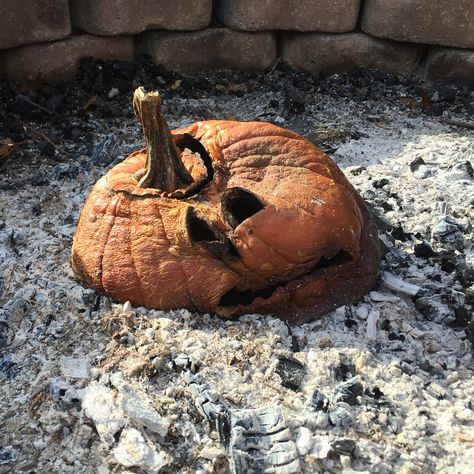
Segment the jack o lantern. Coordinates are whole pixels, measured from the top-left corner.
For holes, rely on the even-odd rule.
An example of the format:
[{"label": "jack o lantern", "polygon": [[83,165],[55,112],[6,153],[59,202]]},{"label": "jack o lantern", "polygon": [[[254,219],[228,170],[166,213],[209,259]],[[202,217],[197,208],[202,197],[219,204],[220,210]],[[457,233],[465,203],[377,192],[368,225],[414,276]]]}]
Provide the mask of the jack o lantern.
[{"label": "jack o lantern", "polygon": [[162,114],[159,94],[139,88],[135,91],[133,105],[144,131],[147,148],[134,153],[111,170],[95,184],[81,212],[72,247],[72,267],[79,280],[101,293],[135,305],[166,310],[184,308],[201,312],[210,312],[229,319],[244,313],[272,313],[292,323],[303,323],[346,303],[354,302],[370,289],[377,277],[380,258],[377,230],[362,199],[335,164],[321,151],[301,136],[268,123],[227,121],[204,121],[170,132]]}]

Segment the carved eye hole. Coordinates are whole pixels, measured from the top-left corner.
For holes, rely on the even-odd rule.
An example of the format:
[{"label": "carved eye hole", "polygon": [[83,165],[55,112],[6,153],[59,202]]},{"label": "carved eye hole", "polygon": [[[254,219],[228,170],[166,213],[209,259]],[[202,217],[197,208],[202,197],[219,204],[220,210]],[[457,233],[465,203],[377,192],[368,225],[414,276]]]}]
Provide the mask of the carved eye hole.
[{"label": "carved eye hole", "polygon": [[212,242],[220,241],[222,240],[219,236],[207,221],[197,216],[195,212],[192,208],[188,208],[186,219],[186,225],[188,232],[189,237],[192,242],[195,243],[203,241]]},{"label": "carved eye hole", "polygon": [[241,223],[263,209],[265,206],[254,194],[239,187],[235,187],[227,190],[224,194],[221,203],[222,212],[225,219],[231,227],[235,229]]}]

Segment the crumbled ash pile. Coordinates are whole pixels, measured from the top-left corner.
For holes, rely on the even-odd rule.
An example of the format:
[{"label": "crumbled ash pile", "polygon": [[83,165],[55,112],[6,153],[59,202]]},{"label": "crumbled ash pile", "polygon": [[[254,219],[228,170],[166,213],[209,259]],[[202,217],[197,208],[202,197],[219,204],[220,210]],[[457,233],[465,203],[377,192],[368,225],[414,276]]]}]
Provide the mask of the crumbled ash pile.
[{"label": "crumbled ash pile", "polygon": [[[319,472],[361,472],[386,473],[465,472],[474,462],[474,384],[472,360],[473,254],[472,224],[474,135],[472,131],[473,93],[451,86],[424,85],[366,71],[322,79],[279,68],[257,76],[226,72],[212,75],[178,76],[141,60],[134,64],[85,62],[76,80],[55,88],[21,89],[2,82],[0,88],[5,113],[0,128],[0,397],[0,474],[38,472],[64,473]],[[132,114],[129,97],[137,84],[163,91],[166,114],[172,128],[209,118],[269,121],[301,133],[329,153],[365,198],[378,221],[384,252],[380,281],[360,303],[341,308],[310,324],[292,328],[271,316],[247,315],[234,322],[183,311],[161,312],[116,303],[76,284],[69,266],[70,246],[78,214],[92,184],[110,167],[142,145],[141,131]]]}]

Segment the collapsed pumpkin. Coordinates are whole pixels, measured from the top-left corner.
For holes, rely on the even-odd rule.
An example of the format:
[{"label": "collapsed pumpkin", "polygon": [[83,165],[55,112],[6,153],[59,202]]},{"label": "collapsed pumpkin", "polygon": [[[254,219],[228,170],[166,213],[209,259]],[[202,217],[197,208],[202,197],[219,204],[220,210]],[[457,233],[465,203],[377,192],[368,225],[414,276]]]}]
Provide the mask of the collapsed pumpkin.
[{"label": "collapsed pumpkin", "polygon": [[134,109],[143,126],[147,148],[134,153],[112,169],[95,184],[82,210],[73,243],[72,264],[75,274],[84,284],[121,301],[128,300],[135,305],[166,310],[180,308],[215,313],[225,318],[233,318],[244,313],[272,313],[293,323],[306,322],[342,304],[354,302],[369,290],[377,277],[380,257],[377,230],[362,199],[335,164],[321,151],[299,135],[267,123],[226,121],[204,121],[170,132],[161,112],[159,93],[147,93],[140,87],[134,94]]}]

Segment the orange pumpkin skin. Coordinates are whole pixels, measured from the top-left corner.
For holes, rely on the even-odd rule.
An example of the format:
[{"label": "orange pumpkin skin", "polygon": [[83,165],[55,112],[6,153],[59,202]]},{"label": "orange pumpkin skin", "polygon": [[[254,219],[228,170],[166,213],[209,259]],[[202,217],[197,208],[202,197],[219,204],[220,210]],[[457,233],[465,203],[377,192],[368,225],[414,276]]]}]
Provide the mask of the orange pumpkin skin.
[{"label": "orange pumpkin skin", "polygon": [[380,256],[377,230],[362,199],[335,164],[320,150],[299,135],[265,122],[203,121],[173,132],[183,162],[196,182],[208,176],[209,170],[201,156],[212,160],[213,178],[195,194],[184,198],[163,197],[160,190],[139,187],[137,175],[146,163],[146,151],[136,152],[111,170],[95,184],[82,210],[73,243],[72,262],[74,272],[84,284],[121,301],[129,300],[133,305],[166,310],[182,308],[217,314],[225,318],[233,318],[244,313],[273,313],[290,322],[299,324],[313,319],[343,304],[354,302],[370,290],[378,275]]}]

